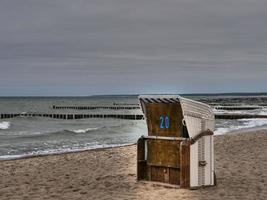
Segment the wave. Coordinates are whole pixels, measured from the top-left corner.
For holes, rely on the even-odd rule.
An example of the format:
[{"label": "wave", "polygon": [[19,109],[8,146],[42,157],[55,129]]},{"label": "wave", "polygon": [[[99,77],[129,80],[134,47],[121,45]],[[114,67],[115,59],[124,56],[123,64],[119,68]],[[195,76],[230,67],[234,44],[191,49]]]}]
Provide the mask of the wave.
[{"label": "wave", "polygon": [[93,128],[80,129],[74,130],[63,130],[43,132],[42,131],[34,132],[20,131],[12,135],[15,135],[17,139],[19,138],[26,139],[47,138],[55,136],[60,136],[58,135],[65,136],[73,136],[76,134],[82,134],[92,132],[104,128],[102,127],[97,127]]},{"label": "wave", "polygon": [[260,115],[267,115],[267,108],[263,108],[263,110],[262,108],[259,114]]},{"label": "wave", "polygon": [[213,109],[214,114],[220,114],[224,115],[225,114],[240,114],[247,115],[245,114],[260,115],[267,115],[267,108],[258,108],[260,109],[248,110],[219,110]]},{"label": "wave", "polygon": [[121,128],[125,126],[128,126],[128,124],[121,124],[117,125],[111,125],[105,126],[107,125],[98,127],[93,127],[82,129],[66,130],[58,131],[57,133],[63,132],[63,131],[67,132],[82,133],[87,133],[93,131],[104,129],[110,129]]},{"label": "wave", "polygon": [[[71,131],[71,132],[80,133],[86,133],[92,131],[98,130],[104,128],[102,127],[97,127],[93,128],[88,128],[84,129],[70,130]],[[69,131],[69,130],[65,130],[65,131]]]},{"label": "wave", "polygon": [[10,125],[10,122],[6,121],[2,121],[4,122],[0,122],[0,129],[3,130],[9,129]]},{"label": "wave", "polygon": [[[69,127],[65,129],[51,130],[40,130],[34,131],[36,130],[30,131],[32,130],[25,131],[21,131],[21,130],[8,133],[12,139],[20,140],[21,139],[23,140],[40,139],[44,140],[53,138],[58,139],[58,137],[66,138],[73,137],[77,137],[77,134],[81,135],[84,134],[88,134],[93,133],[100,130],[104,130],[103,131],[102,133],[105,138],[104,134],[108,133],[113,130],[122,127],[126,125],[122,124],[122,125],[100,126],[102,125],[95,127],[80,127],[80,130],[76,125],[76,129],[75,127]],[[121,130],[114,130],[118,132]],[[7,138],[7,142],[9,142],[8,140]]]},{"label": "wave", "polygon": [[244,126],[247,128],[255,127],[260,126],[267,125],[267,119],[265,118],[261,119],[239,119],[238,121],[244,122]]},{"label": "wave", "polygon": [[224,134],[228,132],[244,129],[250,128],[259,127],[267,125],[267,118],[260,119],[256,119],[252,118],[253,119],[240,119],[236,121],[243,123],[241,124],[243,125],[235,126],[237,125],[233,125],[231,126],[226,128],[222,127],[223,128],[218,128],[215,130],[215,134],[218,135]]}]

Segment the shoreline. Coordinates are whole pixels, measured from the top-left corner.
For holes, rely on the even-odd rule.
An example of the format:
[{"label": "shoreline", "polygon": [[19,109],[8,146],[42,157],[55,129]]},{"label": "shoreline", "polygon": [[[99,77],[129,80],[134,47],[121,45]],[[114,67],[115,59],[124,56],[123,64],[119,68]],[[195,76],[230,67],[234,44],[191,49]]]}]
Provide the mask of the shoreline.
[{"label": "shoreline", "polygon": [[[53,152],[52,153],[36,154],[17,155],[2,155],[5,156],[10,156],[10,158],[6,158],[2,159],[1,157],[3,156],[0,156],[0,162],[7,161],[18,160],[22,159],[26,159],[38,157],[54,156],[59,155],[69,154],[85,152],[90,151],[99,151],[109,149],[117,148],[127,146],[131,146],[136,145],[136,141],[135,143],[125,144],[120,144],[107,147],[103,147],[86,149],[79,149],[71,151]],[[214,137],[228,135],[232,135],[245,133],[252,132],[267,130],[267,125],[263,125],[263,126],[252,127],[250,128],[246,128],[235,130],[221,134],[214,135]]]},{"label": "shoreline", "polygon": [[[6,156],[11,156],[11,157],[11,158],[3,159],[2,160],[0,155],[0,162],[6,161],[10,161],[17,160],[26,159],[42,157],[51,156],[55,156],[67,154],[72,154],[85,152],[94,151],[100,151],[110,149],[123,147],[132,146],[136,145],[136,143],[131,143],[129,144],[124,144],[111,146],[107,147],[103,147],[88,149],[80,149],[72,151],[58,152],[49,153],[45,154],[25,155],[8,155]],[[19,156],[17,157],[16,158],[15,156]],[[14,157],[13,159],[12,156]]]}]

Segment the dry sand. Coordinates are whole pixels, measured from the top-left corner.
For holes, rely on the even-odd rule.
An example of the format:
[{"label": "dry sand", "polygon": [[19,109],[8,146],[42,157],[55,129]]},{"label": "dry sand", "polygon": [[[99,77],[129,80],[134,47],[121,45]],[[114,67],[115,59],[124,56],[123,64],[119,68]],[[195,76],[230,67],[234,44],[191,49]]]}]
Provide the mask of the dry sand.
[{"label": "dry sand", "polygon": [[75,199],[166,199],[170,200],[175,199],[191,200],[196,199],[258,199],[267,200],[267,131],[261,131],[244,133],[240,134],[233,134],[215,137],[215,168],[217,176],[218,186],[196,190],[174,189],[167,188],[149,183],[136,182],[136,145],[132,146],[74,153],[50,156],[39,157],[0,162],[0,200],[11,199],[11,200],[20,199],[66,199],[68,200]]}]

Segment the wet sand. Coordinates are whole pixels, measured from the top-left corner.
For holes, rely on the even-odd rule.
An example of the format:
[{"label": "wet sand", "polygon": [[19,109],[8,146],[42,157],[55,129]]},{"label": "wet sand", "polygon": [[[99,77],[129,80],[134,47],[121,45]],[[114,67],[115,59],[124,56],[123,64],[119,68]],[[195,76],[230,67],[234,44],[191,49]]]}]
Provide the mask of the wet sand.
[{"label": "wet sand", "polygon": [[195,190],[178,189],[168,188],[150,183],[136,182],[136,145],[130,146],[65,154],[37,157],[8,161],[0,161],[0,199],[4,200],[8,199],[12,200],[21,199],[29,200],[48,199],[46,200],[64,199],[68,200],[75,199],[140,199],[144,200],[149,199],[166,199],[170,200],[175,199],[191,200],[208,199],[255,199],[262,200],[267,199],[267,130],[258,130],[244,133],[239,133],[215,136],[215,167],[218,185],[216,187],[212,187]]}]

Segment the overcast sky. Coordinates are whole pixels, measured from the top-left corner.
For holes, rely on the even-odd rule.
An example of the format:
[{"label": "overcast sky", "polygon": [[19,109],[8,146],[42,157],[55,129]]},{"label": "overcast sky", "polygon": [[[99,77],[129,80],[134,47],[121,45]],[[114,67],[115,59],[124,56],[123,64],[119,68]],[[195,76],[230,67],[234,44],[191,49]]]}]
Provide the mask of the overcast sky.
[{"label": "overcast sky", "polygon": [[0,0],[0,96],[11,95],[82,95],[105,94],[158,93],[247,92],[267,92],[267,0],[74,0]]}]

